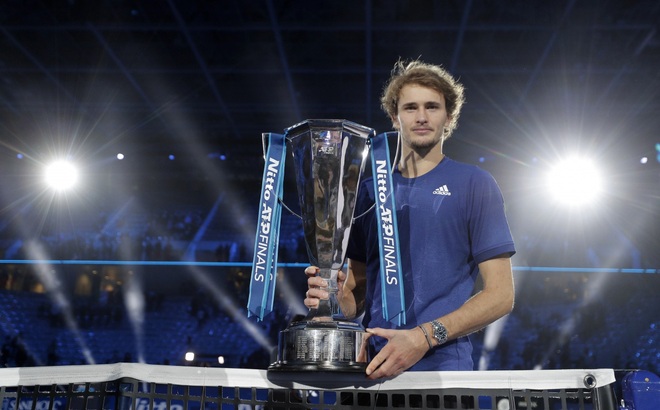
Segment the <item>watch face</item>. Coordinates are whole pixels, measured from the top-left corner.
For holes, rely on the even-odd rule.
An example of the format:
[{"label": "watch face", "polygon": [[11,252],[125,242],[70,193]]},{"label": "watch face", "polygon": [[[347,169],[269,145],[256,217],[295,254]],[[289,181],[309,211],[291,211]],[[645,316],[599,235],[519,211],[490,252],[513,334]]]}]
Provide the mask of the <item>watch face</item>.
[{"label": "watch face", "polygon": [[442,344],[446,342],[447,338],[447,331],[445,327],[442,323],[439,322],[434,320],[433,322],[432,320],[433,334],[434,338],[438,341],[439,344]]}]

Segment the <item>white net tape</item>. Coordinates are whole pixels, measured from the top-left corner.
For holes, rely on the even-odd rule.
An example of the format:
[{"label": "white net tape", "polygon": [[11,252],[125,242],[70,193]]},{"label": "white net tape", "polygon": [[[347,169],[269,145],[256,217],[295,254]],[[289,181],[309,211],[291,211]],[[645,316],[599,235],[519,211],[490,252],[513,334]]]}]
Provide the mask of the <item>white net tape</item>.
[{"label": "white net tape", "polygon": [[464,388],[484,389],[539,390],[599,388],[616,382],[613,369],[544,370],[449,372],[407,372],[393,379],[381,381],[369,381],[359,374],[345,374],[318,372],[296,373],[269,373],[264,370],[152,365],[127,363],[116,364],[72,366],[13,368],[0,369],[0,386],[26,386],[77,383],[97,383],[127,378],[131,378],[146,382],[187,386],[221,386],[248,387],[268,389],[307,389],[314,388],[338,390],[404,390]]}]

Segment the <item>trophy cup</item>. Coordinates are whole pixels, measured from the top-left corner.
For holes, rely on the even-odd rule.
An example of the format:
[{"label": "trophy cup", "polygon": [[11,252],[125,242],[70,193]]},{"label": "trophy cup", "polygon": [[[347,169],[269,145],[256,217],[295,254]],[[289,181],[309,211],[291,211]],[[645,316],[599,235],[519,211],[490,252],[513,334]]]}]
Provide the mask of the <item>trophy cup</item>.
[{"label": "trophy cup", "polygon": [[311,310],[304,320],[292,323],[284,330],[280,332],[277,361],[269,366],[270,371],[315,371],[364,372],[367,363],[366,342],[368,335],[361,325],[346,319],[341,312],[336,296],[337,290],[337,271],[343,268],[360,178],[367,160],[370,143],[369,139],[375,135],[374,130],[346,120],[321,119],[305,121],[286,129],[285,138],[291,149],[294,166],[305,241],[310,263],[320,269],[319,275],[327,281],[329,298],[320,301],[319,307]]}]

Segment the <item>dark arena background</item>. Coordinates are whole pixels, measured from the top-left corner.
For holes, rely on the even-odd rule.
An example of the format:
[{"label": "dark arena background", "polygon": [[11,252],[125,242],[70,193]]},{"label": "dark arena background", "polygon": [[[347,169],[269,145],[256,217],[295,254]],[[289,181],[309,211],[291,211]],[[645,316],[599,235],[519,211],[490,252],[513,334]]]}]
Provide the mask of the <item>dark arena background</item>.
[{"label": "dark arena background", "polygon": [[[446,155],[492,172],[502,189],[518,252],[513,258],[517,302],[512,313],[472,337],[476,370],[500,371],[603,368],[660,372],[660,4],[657,0],[459,1],[409,0],[324,1],[282,0],[3,0],[0,9],[0,367],[15,368],[123,363],[237,369],[267,369],[280,332],[295,315],[307,312],[302,303],[306,286],[304,267],[308,265],[300,219],[286,210],[282,217],[275,311],[262,322],[247,318],[246,308],[263,168],[262,132],[276,132],[309,118],[344,118],[385,132],[392,126],[378,106],[381,89],[397,59],[417,59],[443,65],[465,85],[467,102],[454,135],[445,144]],[[287,169],[283,201],[295,212],[298,205],[293,174]]]}]

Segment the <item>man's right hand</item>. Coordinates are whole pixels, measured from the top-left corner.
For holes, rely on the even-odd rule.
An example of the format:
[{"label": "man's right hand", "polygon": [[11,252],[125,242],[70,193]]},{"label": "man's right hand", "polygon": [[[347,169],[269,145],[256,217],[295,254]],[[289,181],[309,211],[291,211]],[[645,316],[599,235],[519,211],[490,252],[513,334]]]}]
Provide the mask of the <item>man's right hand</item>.
[{"label": "man's right hand", "polygon": [[[329,295],[327,291],[327,281],[319,276],[318,277],[319,268],[315,266],[310,266],[305,269],[305,274],[307,275],[308,289],[305,296],[304,303],[309,309],[318,308],[320,299],[328,299]],[[340,270],[337,276],[337,286],[338,288],[337,295],[338,300],[341,296],[344,283],[346,279],[346,274]]]}]

